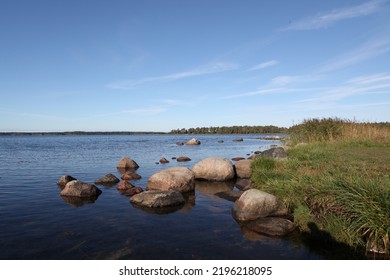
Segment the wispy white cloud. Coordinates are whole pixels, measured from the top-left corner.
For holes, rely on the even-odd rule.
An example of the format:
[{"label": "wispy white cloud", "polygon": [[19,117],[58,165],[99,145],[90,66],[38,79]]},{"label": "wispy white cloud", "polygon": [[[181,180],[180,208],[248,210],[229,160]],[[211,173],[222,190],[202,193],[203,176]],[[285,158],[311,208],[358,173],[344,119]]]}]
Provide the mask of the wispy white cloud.
[{"label": "wispy white cloud", "polygon": [[378,12],[381,8],[384,1],[382,0],[374,0],[355,6],[347,7],[339,9],[335,9],[329,12],[321,13],[305,18],[295,21],[291,22],[290,25],[281,30],[312,30],[317,29],[326,28],[340,21],[355,18],[369,15]]},{"label": "wispy white cloud", "polygon": [[143,84],[151,83],[156,82],[168,82],[182,79],[191,77],[200,76],[221,72],[228,71],[236,69],[238,65],[230,63],[220,62],[222,63],[213,63],[209,64],[193,69],[186,71],[161,76],[149,77],[144,78],[135,80],[126,80],[114,82],[105,86],[112,89],[117,89],[126,90],[134,88]]},{"label": "wispy white cloud", "polygon": [[281,92],[282,92],[286,89],[282,87],[276,87],[274,88],[262,88],[254,91],[248,92],[243,93],[234,95],[225,96],[221,99],[230,99],[246,97],[261,95],[274,93]]},{"label": "wispy white cloud", "polygon": [[269,60],[271,61],[267,61],[254,66],[246,70],[247,71],[253,71],[267,68],[278,64],[279,62],[276,60]]},{"label": "wispy white cloud", "polygon": [[328,72],[344,68],[376,57],[390,52],[390,38],[380,38],[368,42],[349,52],[338,57],[327,63],[321,67],[320,72]]},{"label": "wispy white cloud", "polygon": [[386,73],[380,73],[378,74],[370,75],[366,76],[362,76],[351,79],[347,81],[347,83],[354,84],[370,84],[385,81],[390,81],[390,74]]},{"label": "wispy white cloud", "polygon": [[342,99],[358,95],[379,94],[390,94],[390,75],[384,73],[378,74],[361,77],[358,77],[350,79],[344,84],[334,87],[334,88],[317,92],[317,96],[315,97],[303,99],[298,101],[298,103],[313,102],[326,102],[342,100]]}]

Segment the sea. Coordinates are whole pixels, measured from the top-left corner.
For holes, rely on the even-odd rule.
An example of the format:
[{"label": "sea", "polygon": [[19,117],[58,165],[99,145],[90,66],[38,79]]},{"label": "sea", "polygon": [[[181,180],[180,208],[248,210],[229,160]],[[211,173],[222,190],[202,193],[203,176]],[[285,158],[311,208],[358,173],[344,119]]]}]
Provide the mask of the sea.
[{"label": "sea", "polygon": [[[121,177],[116,167],[120,159],[126,156],[135,160],[140,167],[137,172],[143,178],[132,181],[133,185],[145,189],[149,177],[158,171],[177,166],[193,167],[199,161],[208,157],[220,157],[224,158],[245,157],[257,151],[264,151],[274,145],[280,145],[280,140],[263,140],[264,135],[191,135],[138,134],[134,135],[28,135],[0,136],[0,260],[95,260],[118,259],[151,260],[255,260],[260,259],[279,260],[324,259],[322,255],[308,247],[301,239],[299,233],[295,232],[283,238],[278,238],[261,235],[241,227],[232,217],[233,202],[217,196],[215,186],[207,183],[197,184],[194,194],[182,208],[170,213],[157,213],[134,207],[129,201],[129,197],[123,195],[113,186],[96,185],[103,192],[96,200],[82,203],[61,197],[59,188],[56,183],[62,175],[70,175],[87,183],[91,183],[109,173]],[[199,146],[177,145],[177,141],[185,142],[194,137],[202,141]],[[192,161],[178,162],[173,157],[188,156]],[[163,156],[171,162],[165,164],[158,163]],[[242,142],[232,141],[242,137]],[[234,183],[228,188],[235,188]]]}]

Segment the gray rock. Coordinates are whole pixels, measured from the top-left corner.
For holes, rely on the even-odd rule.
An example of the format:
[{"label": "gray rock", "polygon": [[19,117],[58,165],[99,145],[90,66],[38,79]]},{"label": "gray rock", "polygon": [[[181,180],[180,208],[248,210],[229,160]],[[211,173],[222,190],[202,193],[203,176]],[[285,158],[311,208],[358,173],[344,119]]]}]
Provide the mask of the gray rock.
[{"label": "gray rock", "polygon": [[139,165],[132,159],[128,157],[124,157],[118,162],[117,167],[119,169],[138,169],[139,167]]},{"label": "gray rock", "polygon": [[109,184],[116,184],[121,181],[116,177],[116,176],[111,173],[107,174],[103,177],[95,181],[95,184],[104,184],[102,185]]},{"label": "gray rock", "polygon": [[232,213],[234,218],[238,221],[248,221],[271,216],[282,216],[288,214],[288,210],[284,206],[282,202],[275,196],[259,190],[255,189],[249,189],[243,193],[239,199],[234,204]]},{"label": "gray rock", "polygon": [[194,175],[192,171],[185,167],[173,167],[156,173],[149,178],[147,185],[146,190],[157,190],[164,191],[173,190],[181,192],[186,192],[193,191],[195,187]]},{"label": "gray rock", "polygon": [[223,158],[206,158],[195,165],[192,169],[195,175],[195,179],[199,179],[211,181],[225,181],[233,179],[235,176],[233,165],[229,159]]},{"label": "gray rock", "polygon": [[238,178],[250,178],[251,174],[251,165],[253,161],[253,160],[244,159],[236,162],[235,165],[236,174]]},{"label": "gray rock", "polygon": [[57,181],[57,185],[61,187],[61,188],[65,187],[66,184],[71,181],[77,180],[77,179],[69,175],[65,175],[63,176]]},{"label": "gray rock", "polygon": [[275,147],[277,148],[272,148],[264,151],[260,154],[265,157],[269,157],[277,159],[287,159],[287,154],[284,149],[285,148],[279,147]]},{"label": "gray rock", "polygon": [[102,192],[102,191],[92,184],[88,184],[78,180],[74,180],[72,181],[67,183],[63,190],[59,193],[63,196],[82,197],[95,197],[99,196]]},{"label": "gray rock", "polygon": [[250,222],[244,225],[246,226],[247,228],[258,233],[267,235],[272,236],[284,236],[290,233],[295,229],[295,225],[289,220],[283,218],[275,217],[268,217],[264,218],[260,218]]},{"label": "gray rock", "polygon": [[130,200],[131,203],[141,206],[154,208],[167,207],[182,205],[186,202],[183,196],[180,192],[176,191],[168,190],[170,191],[148,191],[137,194],[133,196]]}]

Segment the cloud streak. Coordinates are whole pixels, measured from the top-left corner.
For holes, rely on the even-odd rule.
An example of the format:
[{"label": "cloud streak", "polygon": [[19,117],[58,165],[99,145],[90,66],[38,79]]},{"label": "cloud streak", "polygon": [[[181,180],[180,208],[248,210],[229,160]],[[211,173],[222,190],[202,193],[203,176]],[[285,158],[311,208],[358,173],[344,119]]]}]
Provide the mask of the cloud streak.
[{"label": "cloud streak", "polygon": [[309,17],[301,19],[291,23],[290,25],[282,30],[286,31],[291,30],[310,30],[321,29],[326,28],[333,25],[338,22],[349,19],[365,16],[378,12],[384,2],[383,0],[373,0],[356,6],[346,7],[347,8],[336,9],[326,13],[319,13],[314,16]]},{"label": "cloud streak", "polygon": [[233,70],[239,67],[235,64],[229,63],[212,63],[197,68],[186,71],[161,76],[149,77],[144,78],[136,80],[127,80],[114,82],[105,86],[111,89],[127,90],[132,89],[138,86],[145,84],[157,82],[168,82],[193,77],[207,75],[222,72]]},{"label": "cloud streak", "polygon": [[253,67],[246,70],[246,72],[250,71],[254,71],[264,69],[270,67],[271,67],[278,64],[279,62],[276,60],[269,60],[271,61],[267,61],[254,66]]}]

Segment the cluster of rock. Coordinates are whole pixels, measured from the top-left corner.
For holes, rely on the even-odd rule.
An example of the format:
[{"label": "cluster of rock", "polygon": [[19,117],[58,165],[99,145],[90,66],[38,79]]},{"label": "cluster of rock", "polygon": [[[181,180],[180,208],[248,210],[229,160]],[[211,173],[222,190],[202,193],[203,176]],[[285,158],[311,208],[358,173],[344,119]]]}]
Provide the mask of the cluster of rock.
[{"label": "cluster of rock", "polygon": [[[217,191],[215,195],[235,202],[232,213],[236,221],[248,229],[264,234],[280,236],[290,233],[294,228],[293,223],[284,217],[289,213],[281,202],[273,195],[250,188],[250,180],[252,159],[236,158],[234,164],[227,158],[206,158],[197,163],[190,169],[186,167],[172,167],[153,174],[148,180],[145,192],[142,188],[133,185],[128,181],[142,178],[135,171],[140,167],[135,161],[128,157],[124,157],[117,163],[117,168],[121,175],[121,180],[114,175],[110,173],[95,181],[95,184],[101,184],[107,186],[118,185],[117,190],[123,194],[130,197],[130,203],[136,207],[146,209],[160,209],[162,214],[179,209],[186,203],[185,194],[194,192],[196,181],[200,187],[202,182],[218,182],[223,184],[238,178],[236,184],[238,191],[227,189],[222,186],[223,191]],[[61,196],[92,200],[98,197],[103,192],[94,185],[85,183],[65,174],[57,183],[62,188]],[[273,148],[260,154],[276,158],[282,158],[284,150],[280,148]],[[193,139],[186,143],[192,145],[199,145],[200,141]],[[178,157],[177,161],[187,161],[191,159],[184,157]],[[162,158],[159,163],[168,163],[168,159]]]}]

